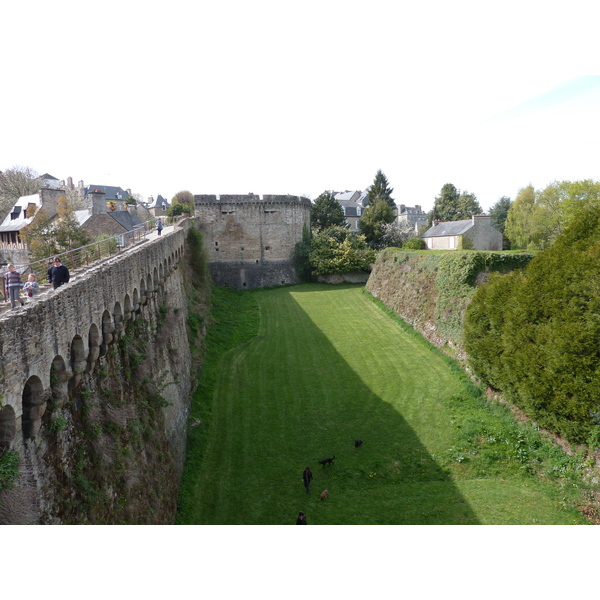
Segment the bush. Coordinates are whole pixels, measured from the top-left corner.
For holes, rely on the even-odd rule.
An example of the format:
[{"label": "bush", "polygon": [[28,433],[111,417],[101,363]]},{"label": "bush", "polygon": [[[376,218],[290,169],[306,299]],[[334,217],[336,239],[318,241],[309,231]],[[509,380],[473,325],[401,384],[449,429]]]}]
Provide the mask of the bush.
[{"label": "bush", "polygon": [[374,251],[368,248],[364,236],[354,234],[344,227],[334,226],[313,235],[309,261],[315,275],[346,273],[356,271],[366,271],[374,261],[375,256]]},{"label": "bush", "polygon": [[574,442],[585,442],[593,434],[600,408],[600,317],[600,296],[595,282],[600,281],[600,211],[587,211],[548,248],[532,260],[523,272],[500,278],[479,289],[467,311],[465,323],[465,344],[474,373],[485,382],[502,391],[504,395],[542,425]]},{"label": "bush", "polygon": [[422,250],[426,249],[426,243],[421,238],[417,237],[412,237],[405,242],[402,247],[403,249]]}]

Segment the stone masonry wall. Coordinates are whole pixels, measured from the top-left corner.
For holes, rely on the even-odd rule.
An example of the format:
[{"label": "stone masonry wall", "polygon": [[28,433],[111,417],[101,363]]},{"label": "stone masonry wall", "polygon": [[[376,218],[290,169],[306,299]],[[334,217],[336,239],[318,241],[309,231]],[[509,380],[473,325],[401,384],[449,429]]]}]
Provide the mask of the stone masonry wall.
[{"label": "stone masonry wall", "polygon": [[[191,387],[191,359],[187,333],[187,306],[181,264],[184,254],[186,226],[140,245],[95,266],[73,272],[71,281],[57,290],[44,292],[25,308],[9,312],[0,319],[0,449],[16,450],[21,456],[22,485],[31,491],[35,509],[25,522],[134,522],[170,522],[175,514],[178,483],[183,468]],[[153,506],[148,505],[150,494],[154,497]]]},{"label": "stone masonry wall", "polygon": [[281,195],[224,195],[195,195],[195,211],[209,256],[211,274],[215,283],[239,289],[245,289],[298,282],[294,261],[294,251],[296,243],[302,240],[304,226],[310,227],[310,200],[301,197]]}]

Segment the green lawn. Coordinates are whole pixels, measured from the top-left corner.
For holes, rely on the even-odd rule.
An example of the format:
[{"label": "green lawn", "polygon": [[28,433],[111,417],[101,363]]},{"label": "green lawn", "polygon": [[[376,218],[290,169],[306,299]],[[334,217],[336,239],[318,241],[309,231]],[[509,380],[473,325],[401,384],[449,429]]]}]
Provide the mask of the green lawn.
[{"label": "green lawn", "polygon": [[[239,293],[215,288],[215,314],[218,322],[208,337],[208,355],[191,416],[202,423],[191,431],[177,522],[193,524],[291,524],[302,509],[309,524],[565,524],[586,522],[573,507],[578,495],[578,486],[539,475],[549,454],[539,459],[529,447],[532,432],[520,433],[504,413],[494,413],[483,400],[470,398],[465,376],[450,361],[368,298],[360,285],[331,286],[315,284]],[[308,464],[315,475],[308,498],[300,476]],[[321,467],[318,460],[335,455],[333,466]],[[326,488],[331,494],[322,502],[317,495]],[[352,445],[358,437],[365,441],[358,450]]]}]

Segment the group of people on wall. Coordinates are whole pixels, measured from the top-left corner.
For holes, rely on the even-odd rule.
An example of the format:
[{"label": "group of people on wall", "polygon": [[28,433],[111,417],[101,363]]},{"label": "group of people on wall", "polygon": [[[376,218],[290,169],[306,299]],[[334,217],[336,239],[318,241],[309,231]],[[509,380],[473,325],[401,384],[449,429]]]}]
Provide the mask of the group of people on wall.
[{"label": "group of people on wall", "polygon": [[[23,282],[22,276],[16,269],[14,264],[10,264],[6,267],[8,269],[3,278],[4,298],[5,301],[10,301],[12,309],[24,306],[25,302],[21,296],[22,291],[30,301],[40,292],[40,287],[35,274],[29,274],[27,282]],[[69,282],[70,276],[69,270],[61,261],[59,257],[54,257],[52,264],[48,270],[47,275],[48,282],[52,284],[53,289],[56,289],[65,283]],[[160,236],[164,227],[162,219],[158,218],[156,225],[156,229],[159,236]]]},{"label": "group of people on wall", "polygon": [[[8,269],[4,276],[4,297],[5,301],[10,301],[12,311],[19,306],[24,306],[25,302],[21,295],[22,291],[26,297],[30,302],[39,293],[40,287],[35,274],[29,273],[27,282],[23,282],[22,276],[16,269],[14,264],[9,264],[7,268]],[[52,284],[54,290],[70,280],[70,274],[68,268],[62,263],[59,257],[54,257],[52,264],[48,270],[47,274],[48,282]]]}]

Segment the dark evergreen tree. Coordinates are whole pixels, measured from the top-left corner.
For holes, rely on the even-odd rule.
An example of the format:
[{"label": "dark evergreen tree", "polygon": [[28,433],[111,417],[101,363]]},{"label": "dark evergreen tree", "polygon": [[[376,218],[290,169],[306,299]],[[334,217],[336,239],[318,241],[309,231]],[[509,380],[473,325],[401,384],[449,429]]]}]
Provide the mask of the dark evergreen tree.
[{"label": "dark evergreen tree", "polygon": [[491,217],[491,225],[500,232],[504,233],[506,219],[512,202],[510,198],[506,196],[502,196],[490,209],[489,213]]},{"label": "dark evergreen tree", "polygon": [[395,220],[395,213],[385,200],[381,199],[366,208],[358,223],[359,230],[365,236],[367,243],[371,248],[380,249],[384,244],[383,240],[384,236],[384,224],[391,223]]},{"label": "dark evergreen tree", "polygon": [[337,226],[346,226],[346,221],[343,208],[335,198],[332,192],[325,190],[314,202],[311,211],[311,228],[315,231],[321,231],[330,227]]},{"label": "dark evergreen tree", "polygon": [[379,200],[384,200],[394,211],[396,208],[395,202],[391,195],[394,189],[389,187],[389,183],[384,173],[380,170],[378,170],[375,176],[373,184],[370,187],[367,192],[367,197],[365,201],[365,206],[373,205]]},{"label": "dark evergreen tree", "polygon": [[435,200],[434,207],[430,213],[430,221],[439,220],[443,222],[469,219],[472,215],[481,214],[482,210],[476,197],[475,194],[466,191],[462,193],[451,183],[446,183],[442,188],[440,194]]}]

